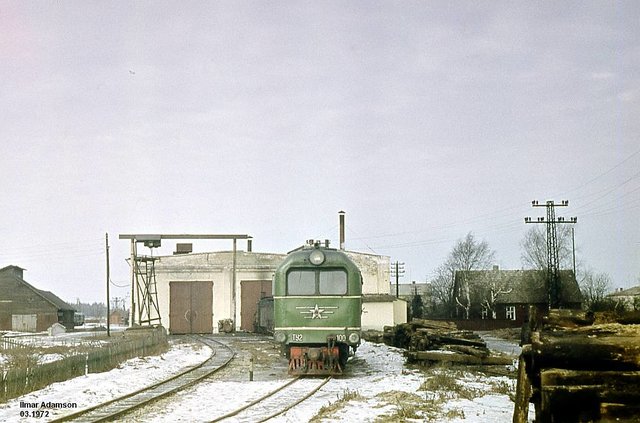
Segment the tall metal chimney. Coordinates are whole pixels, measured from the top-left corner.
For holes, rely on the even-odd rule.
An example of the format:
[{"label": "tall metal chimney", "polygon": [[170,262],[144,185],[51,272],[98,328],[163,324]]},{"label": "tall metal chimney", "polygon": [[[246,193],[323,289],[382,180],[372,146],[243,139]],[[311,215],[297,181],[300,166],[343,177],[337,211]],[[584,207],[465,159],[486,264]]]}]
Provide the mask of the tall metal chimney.
[{"label": "tall metal chimney", "polygon": [[339,246],[340,250],[344,250],[345,248],[345,212],[343,211],[339,211],[339,219],[340,233],[340,237]]}]

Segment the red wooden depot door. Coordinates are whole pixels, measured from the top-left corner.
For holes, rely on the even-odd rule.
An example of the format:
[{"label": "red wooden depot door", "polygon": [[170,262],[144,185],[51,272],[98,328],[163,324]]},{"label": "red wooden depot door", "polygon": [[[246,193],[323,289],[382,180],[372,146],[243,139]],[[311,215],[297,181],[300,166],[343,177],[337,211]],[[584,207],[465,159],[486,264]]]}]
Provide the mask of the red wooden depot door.
[{"label": "red wooden depot door", "polygon": [[186,282],[170,282],[170,302],[169,307],[170,333],[175,334],[206,333],[211,333],[213,329],[212,302],[213,300],[213,283],[210,281],[188,281]]},{"label": "red wooden depot door", "polygon": [[241,283],[241,329],[247,331],[254,331],[254,320],[256,315],[258,302],[263,297],[272,295],[272,282],[269,280],[248,281],[244,280]]}]

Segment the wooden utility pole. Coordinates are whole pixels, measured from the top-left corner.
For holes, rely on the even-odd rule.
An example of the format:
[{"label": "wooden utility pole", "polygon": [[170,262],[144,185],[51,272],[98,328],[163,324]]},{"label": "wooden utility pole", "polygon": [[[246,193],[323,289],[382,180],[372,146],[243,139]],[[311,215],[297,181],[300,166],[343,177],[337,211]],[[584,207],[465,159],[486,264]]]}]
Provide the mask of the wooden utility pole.
[{"label": "wooden utility pole", "polygon": [[[135,321],[136,310],[135,295],[136,289],[135,262],[137,253],[136,240],[135,238],[131,238],[130,265],[131,273],[131,277],[130,308],[130,313],[129,326],[133,328]],[[123,235],[120,235],[121,240]]]},{"label": "wooden utility pole", "polygon": [[106,263],[106,306],[107,314],[106,318],[107,330],[107,336],[110,337],[110,269],[109,250],[108,233],[105,233],[105,241]]},{"label": "wooden utility pole", "polygon": [[396,298],[399,298],[399,280],[400,276],[404,274],[405,270],[404,269],[404,263],[402,262],[397,261],[394,263],[392,263],[391,272],[391,276],[395,276],[396,292]]},{"label": "wooden utility pole", "polygon": [[232,269],[232,285],[231,289],[232,293],[232,302],[233,316],[232,314],[234,333],[237,326],[238,328],[237,322],[237,318],[236,295],[236,288],[237,256],[237,239],[233,237],[233,246]]},{"label": "wooden utility pole", "polygon": [[573,227],[571,228],[572,232],[572,249],[573,267],[574,277],[575,277],[577,281],[576,267],[576,263],[575,244],[575,228]]}]

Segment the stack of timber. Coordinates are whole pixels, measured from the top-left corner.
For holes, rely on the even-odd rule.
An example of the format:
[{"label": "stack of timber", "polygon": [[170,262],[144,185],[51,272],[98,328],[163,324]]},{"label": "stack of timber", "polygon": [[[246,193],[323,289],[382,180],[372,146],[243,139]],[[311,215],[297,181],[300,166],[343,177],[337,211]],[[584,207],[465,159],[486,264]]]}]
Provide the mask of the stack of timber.
[{"label": "stack of timber", "polygon": [[388,326],[384,327],[383,339],[386,344],[407,350],[406,355],[409,362],[427,363],[444,362],[461,364],[504,365],[512,364],[512,358],[497,356],[492,356],[484,341],[476,334],[471,331],[458,330],[455,324],[451,322],[417,319],[413,319],[410,323],[400,324],[392,327]]},{"label": "stack of timber", "polygon": [[531,319],[529,330],[524,332],[523,348],[519,363],[514,422],[525,422],[530,401],[535,404],[536,422],[620,421],[640,421],[640,325],[619,323],[628,320],[623,317],[616,321],[598,324],[599,317],[573,310],[553,310],[537,324],[535,318]]},{"label": "stack of timber", "polygon": [[380,343],[384,342],[383,341],[383,332],[378,330],[368,329],[370,330],[365,330],[361,332],[362,339],[363,339],[369,342]]}]

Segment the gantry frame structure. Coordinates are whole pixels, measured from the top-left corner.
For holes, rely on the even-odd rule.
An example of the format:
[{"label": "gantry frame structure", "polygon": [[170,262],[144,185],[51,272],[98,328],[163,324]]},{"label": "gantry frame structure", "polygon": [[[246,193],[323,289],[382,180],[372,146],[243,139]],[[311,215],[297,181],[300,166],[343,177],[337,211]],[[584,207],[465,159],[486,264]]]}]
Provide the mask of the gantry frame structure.
[{"label": "gantry frame structure", "polygon": [[253,238],[246,234],[120,234],[118,239],[128,239],[131,243],[130,265],[131,269],[131,295],[130,326],[138,325],[143,326],[162,325],[158,302],[155,275],[155,262],[158,257],[148,256],[139,256],[137,250],[137,244],[142,243],[151,249],[160,247],[162,239],[182,240],[193,239],[224,240],[233,240],[233,261],[231,298],[233,310],[234,326],[237,322],[236,309],[236,263],[237,239],[244,239],[249,240]]}]

